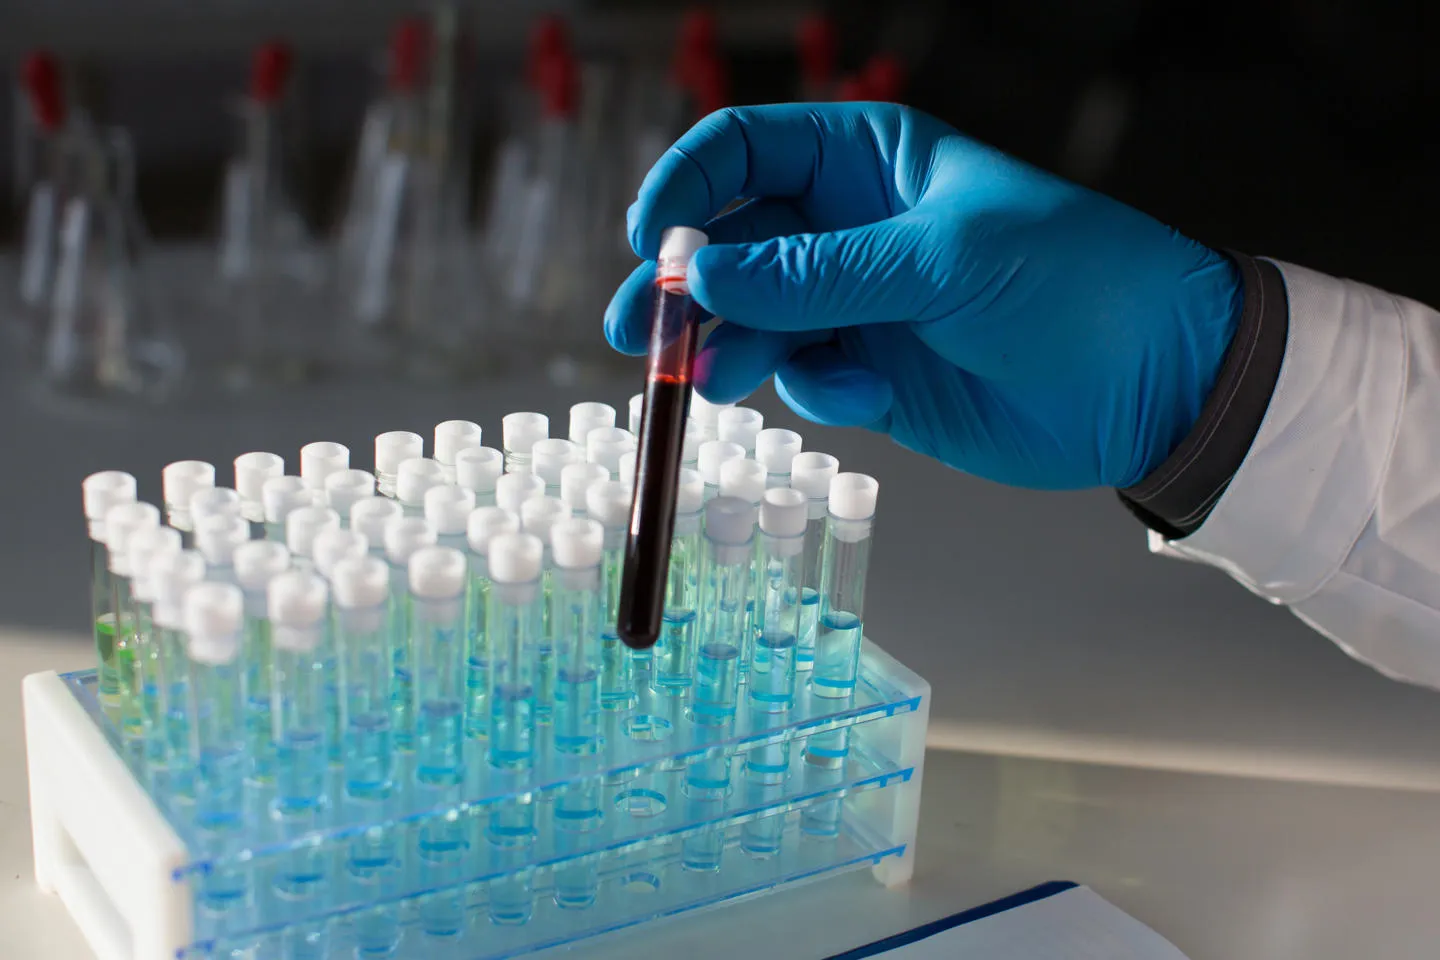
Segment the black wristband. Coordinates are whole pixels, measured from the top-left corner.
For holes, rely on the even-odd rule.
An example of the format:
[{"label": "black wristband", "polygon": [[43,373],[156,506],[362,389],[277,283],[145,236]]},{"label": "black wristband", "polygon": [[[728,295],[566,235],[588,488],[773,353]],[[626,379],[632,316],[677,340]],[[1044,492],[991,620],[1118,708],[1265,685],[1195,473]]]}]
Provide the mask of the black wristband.
[{"label": "black wristband", "polygon": [[1216,383],[1190,433],[1161,465],[1136,484],[1118,491],[1121,501],[1139,520],[1168,539],[1179,539],[1198,530],[1246,457],[1263,420],[1280,373],[1288,335],[1288,303],[1282,274],[1272,263],[1236,253],[1228,253],[1239,267],[1243,285],[1242,314],[1234,337],[1223,358]]}]

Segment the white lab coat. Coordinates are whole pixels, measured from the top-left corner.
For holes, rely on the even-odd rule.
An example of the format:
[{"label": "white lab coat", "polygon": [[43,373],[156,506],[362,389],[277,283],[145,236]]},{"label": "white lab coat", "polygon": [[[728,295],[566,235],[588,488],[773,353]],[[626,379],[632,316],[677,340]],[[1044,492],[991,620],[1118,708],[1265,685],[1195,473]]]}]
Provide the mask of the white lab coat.
[{"label": "white lab coat", "polygon": [[1249,453],[1202,527],[1188,537],[1168,543],[1152,533],[1151,549],[1219,566],[1256,594],[1283,605],[1355,657],[1396,678],[1440,688],[1440,313],[1424,305],[1360,284],[1278,262],[1289,298],[1289,336],[1275,392]]}]

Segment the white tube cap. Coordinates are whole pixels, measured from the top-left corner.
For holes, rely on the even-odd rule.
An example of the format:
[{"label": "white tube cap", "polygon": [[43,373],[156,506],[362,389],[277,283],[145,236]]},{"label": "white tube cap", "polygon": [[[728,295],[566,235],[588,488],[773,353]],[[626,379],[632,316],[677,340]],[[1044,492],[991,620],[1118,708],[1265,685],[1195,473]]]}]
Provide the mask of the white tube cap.
[{"label": "white tube cap", "polygon": [[722,496],[735,496],[749,503],[757,504],[761,501],[765,489],[766,469],[757,461],[745,459],[735,459],[723,463],[720,468],[720,477],[719,492]]},{"label": "white tube cap", "polygon": [[532,471],[544,481],[547,486],[558,486],[561,481],[561,474],[565,466],[584,461],[584,452],[578,445],[568,440],[556,438],[547,438],[536,442],[531,449],[532,463]]},{"label": "white tube cap", "polygon": [[178,630],[183,629],[183,601],[188,591],[204,580],[206,573],[205,562],[198,552],[191,550],[166,551],[152,560],[149,575],[154,601],[153,616],[155,623],[164,628]]},{"label": "white tube cap", "polygon": [[502,418],[502,441],[505,452],[529,455],[536,443],[549,437],[549,419],[543,414],[532,412],[516,412],[508,414]]},{"label": "white tube cap", "polygon": [[569,422],[568,437],[571,442],[584,446],[590,433],[594,430],[604,428],[613,428],[616,422],[617,410],[608,404],[593,401],[577,403],[571,406],[569,413]]},{"label": "white tube cap", "polygon": [[698,451],[701,444],[708,438],[704,435],[702,426],[692,418],[687,418],[682,444],[682,463],[696,463],[698,459]]},{"label": "white tube cap", "polygon": [[745,407],[730,407],[719,411],[717,423],[717,435],[720,440],[737,443],[749,452],[754,450],[757,436],[764,426],[764,416],[756,409]]},{"label": "white tube cap", "polygon": [[632,506],[632,493],[629,485],[616,481],[607,480],[593,484],[586,492],[586,512],[589,517],[599,522],[606,528],[621,528],[628,525]]},{"label": "white tube cap", "polygon": [[665,229],[661,234],[660,247],[657,263],[657,283],[668,291],[688,293],[689,289],[687,278],[689,263],[695,252],[708,244],[708,236],[700,229],[678,226]]},{"label": "white tube cap", "polygon": [[522,530],[538,537],[543,541],[548,541],[549,533],[555,523],[570,518],[570,509],[561,499],[553,497],[536,497],[526,501],[521,505],[520,516]]},{"label": "white tube cap", "polygon": [[331,587],[334,603],[339,607],[347,609],[363,609],[375,607],[386,603],[389,593],[389,566],[379,558],[368,556],[351,557],[338,561],[330,572]]},{"label": "white tube cap", "polygon": [[[290,570],[275,577],[267,584],[267,615],[275,627],[307,628],[319,625],[324,619],[328,602],[328,589],[324,580],[316,574],[301,570]],[[279,637],[277,632],[275,639],[280,646]]]},{"label": "white tube cap", "polygon": [[233,662],[239,656],[244,615],[244,599],[240,589],[231,584],[215,583],[202,583],[191,587],[184,596],[182,615],[183,627],[189,638],[187,649],[190,658],[196,662],[213,665],[221,665]]},{"label": "white tube cap", "polygon": [[410,517],[398,517],[386,523],[383,533],[383,543],[387,559],[392,565],[406,565],[413,554],[424,547],[436,545],[437,535],[430,523],[422,518]]},{"label": "white tube cap", "polygon": [[293,476],[281,476],[267,479],[262,486],[262,498],[265,522],[271,524],[284,523],[289,513],[297,509],[314,505],[315,501],[314,495],[305,487],[301,478]]},{"label": "white tube cap", "polygon": [[560,491],[561,498],[570,508],[573,513],[583,513],[586,509],[586,497],[589,487],[596,483],[609,480],[609,473],[607,469],[595,463],[580,462],[568,464],[561,472]]},{"label": "white tube cap", "polygon": [[628,486],[634,487],[637,469],[638,450],[633,449],[627,451],[621,455],[618,461],[616,479]]},{"label": "white tube cap", "polygon": [[110,508],[121,504],[135,502],[137,498],[137,484],[134,475],[120,471],[103,471],[87,476],[82,483],[82,495],[85,517],[91,521],[102,521]]},{"label": "white tube cap", "polygon": [[228,487],[211,487],[196,491],[191,498],[188,506],[193,525],[197,528],[201,520],[214,516],[242,517],[242,502],[238,492]]},{"label": "white tube cap", "polygon": [[284,545],[273,541],[251,540],[235,548],[232,560],[236,580],[244,590],[254,592],[264,590],[271,579],[290,569],[290,553]]},{"label": "white tube cap", "polygon": [[285,518],[285,536],[286,544],[292,555],[298,557],[311,557],[314,540],[321,531],[340,528],[340,517],[334,510],[320,506],[308,506],[291,511]]},{"label": "white tube cap", "polygon": [[699,425],[706,440],[718,439],[718,423],[719,415],[725,410],[730,408],[733,404],[714,404],[702,397],[698,391],[692,391],[689,414]]},{"label": "white tube cap", "polygon": [[680,468],[677,490],[676,507],[677,513],[684,514],[700,512],[704,504],[704,482],[697,470],[686,468]]},{"label": "white tube cap", "polygon": [[250,529],[249,522],[239,516],[213,515],[197,520],[194,537],[196,546],[208,565],[215,567],[232,566],[234,551],[249,540]]},{"label": "white tube cap", "polygon": [[353,531],[333,527],[321,531],[315,536],[311,549],[311,555],[316,570],[324,577],[331,578],[335,567],[343,560],[367,556],[369,544],[366,537]]},{"label": "white tube cap", "polygon": [[326,496],[329,506],[343,517],[348,519],[354,504],[364,499],[374,496],[376,489],[376,480],[373,474],[360,469],[347,469],[329,474],[324,481]]},{"label": "white tube cap", "polygon": [[627,409],[627,420],[629,432],[633,435],[638,435],[640,431],[640,424],[643,416],[644,396],[642,392],[629,398]]},{"label": "white tube cap", "polygon": [[180,531],[168,527],[149,526],[136,532],[129,540],[127,546],[127,563],[132,572],[132,592],[137,601],[150,602],[155,600],[151,578],[153,561],[168,553],[178,553],[182,548]]},{"label": "white tube cap", "polygon": [[803,535],[807,527],[808,516],[806,496],[798,490],[790,488],[774,488],[765,491],[760,508],[759,523],[761,531],[773,537],[794,537]]},{"label": "white tube cap", "polygon": [[796,432],[781,428],[768,428],[757,433],[755,449],[755,459],[764,466],[769,474],[788,474],[791,470],[793,458],[801,452],[803,443],[801,436]]},{"label": "white tube cap", "polygon": [[545,483],[539,476],[525,473],[503,475],[496,481],[495,496],[497,506],[510,511],[518,515],[522,504],[530,499],[544,495]]},{"label": "white tube cap", "polygon": [[170,463],[162,469],[162,491],[164,502],[169,506],[187,509],[191,499],[195,492],[215,485],[215,467],[207,462],[195,460],[184,460]]},{"label": "white tube cap", "polygon": [[464,535],[469,514],[475,507],[475,494],[470,490],[454,485],[444,485],[430,488],[424,496],[424,517],[440,536]]},{"label": "white tube cap", "polygon": [[453,599],[464,592],[467,579],[467,562],[463,553],[450,547],[430,546],[416,551],[410,558],[408,565],[408,582],[410,591],[414,596],[426,599],[441,600]]},{"label": "white tube cap", "polygon": [[483,556],[488,554],[490,543],[498,536],[520,532],[520,519],[513,512],[497,507],[482,507],[473,511],[468,518],[467,531],[467,541],[474,552]]},{"label": "white tube cap", "polygon": [[705,533],[708,539],[725,546],[742,546],[753,537],[757,513],[755,505],[736,497],[719,496],[705,505]]},{"label": "white tube cap", "polygon": [[494,448],[479,446],[473,446],[462,449],[456,454],[455,467],[457,484],[477,494],[491,494],[495,489],[496,483],[504,470],[504,458],[502,452]]},{"label": "white tube cap", "polygon": [[375,438],[375,469],[377,474],[392,476],[397,474],[400,464],[408,460],[423,457],[424,441],[419,434],[408,431],[391,431],[378,434]]},{"label": "white tube cap", "polygon": [[557,522],[550,531],[552,553],[556,567],[564,569],[585,569],[599,565],[603,549],[604,533],[602,526],[592,519],[573,518]]},{"label": "white tube cap", "polygon": [[306,487],[314,491],[324,491],[326,478],[330,475],[348,469],[350,454],[349,448],[339,443],[324,441],[318,441],[304,445],[300,450],[300,476]]},{"label": "white tube cap", "polygon": [[720,480],[720,468],[723,463],[729,460],[744,458],[746,450],[738,444],[720,440],[711,440],[700,445],[698,456],[698,471],[705,483],[718,487]]},{"label": "white tube cap", "polygon": [[354,502],[350,509],[350,528],[364,536],[371,545],[383,546],[386,526],[391,520],[403,517],[403,509],[397,502],[385,497],[374,496]]},{"label": "white tube cap", "polygon": [[606,469],[612,477],[617,471],[620,457],[626,452],[636,450],[637,444],[635,436],[628,431],[617,427],[591,429],[586,439],[586,457],[588,461]]},{"label": "white tube cap", "polygon": [[791,475],[790,486],[812,500],[821,500],[828,497],[831,480],[839,473],[839,459],[827,454],[813,451],[798,453],[792,461],[790,471]]},{"label": "white tube cap", "polygon": [[396,497],[404,506],[422,507],[426,493],[431,489],[446,483],[443,467],[437,461],[425,458],[411,458],[400,463],[397,474],[396,487]]},{"label": "white tube cap", "polygon": [[859,473],[840,473],[831,479],[829,489],[829,512],[838,519],[852,521],[868,520],[874,516],[878,498],[878,481],[871,476]]},{"label": "white tube cap", "polygon": [[131,573],[128,561],[128,543],[135,534],[144,529],[160,525],[160,515],[158,509],[149,503],[137,502],[115,504],[107,512],[104,519],[105,529],[105,542],[108,549],[109,569],[115,574],[127,576]]},{"label": "white tube cap", "polygon": [[543,545],[538,537],[527,533],[501,534],[490,541],[488,556],[489,575],[491,580],[498,583],[520,584],[534,582],[540,576],[543,554]]},{"label": "white tube cap", "polygon": [[435,460],[444,465],[455,465],[458,454],[463,449],[482,446],[482,428],[476,423],[464,420],[448,420],[435,425],[433,451]]},{"label": "white tube cap", "polygon": [[284,475],[284,459],[275,453],[255,451],[246,453],[236,457],[234,461],[234,480],[235,488],[243,500],[249,503],[258,503],[263,499],[262,489],[266,481]]}]

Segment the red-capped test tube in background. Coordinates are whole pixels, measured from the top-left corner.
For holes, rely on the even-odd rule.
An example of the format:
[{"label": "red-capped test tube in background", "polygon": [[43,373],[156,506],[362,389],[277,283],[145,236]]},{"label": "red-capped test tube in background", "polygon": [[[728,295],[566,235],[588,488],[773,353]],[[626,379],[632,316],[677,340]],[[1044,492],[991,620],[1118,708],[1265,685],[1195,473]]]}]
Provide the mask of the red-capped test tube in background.
[{"label": "red-capped test tube in background", "polygon": [[682,455],[699,327],[699,311],[690,294],[687,269],[694,253],[709,243],[706,234],[694,228],[674,227],[663,232],[656,276],[655,303],[649,344],[647,376],[634,483],[631,519],[626,547],[618,614],[618,630],[623,641],[634,649],[653,647],[661,631]]}]

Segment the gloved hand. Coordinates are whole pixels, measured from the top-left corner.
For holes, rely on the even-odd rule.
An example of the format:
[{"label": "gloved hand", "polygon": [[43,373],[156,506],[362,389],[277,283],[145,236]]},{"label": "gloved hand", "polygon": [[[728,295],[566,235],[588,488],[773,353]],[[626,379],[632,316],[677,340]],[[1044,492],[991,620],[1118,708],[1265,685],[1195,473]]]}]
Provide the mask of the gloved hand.
[{"label": "gloved hand", "polygon": [[[1238,324],[1243,296],[1235,263],[1131,208],[1019,162],[918,111],[890,104],[847,103],[733,108],[708,116],[680,139],[653,167],[628,215],[630,241],[639,257],[654,260],[662,229],[675,225],[703,227],[713,243],[695,254],[689,275],[693,296],[704,309],[721,318],[696,359],[696,386],[715,403],[742,399],[775,373],[777,392],[798,413],[821,424],[872,426],[904,445],[969,473],[1012,485],[1052,489],[1132,485],[1161,463],[1193,426]],[[605,315],[607,337],[623,353],[644,353],[650,318],[654,264],[646,263],[622,284]],[[717,213],[738,196],[752,202],[714,220]]]}]

